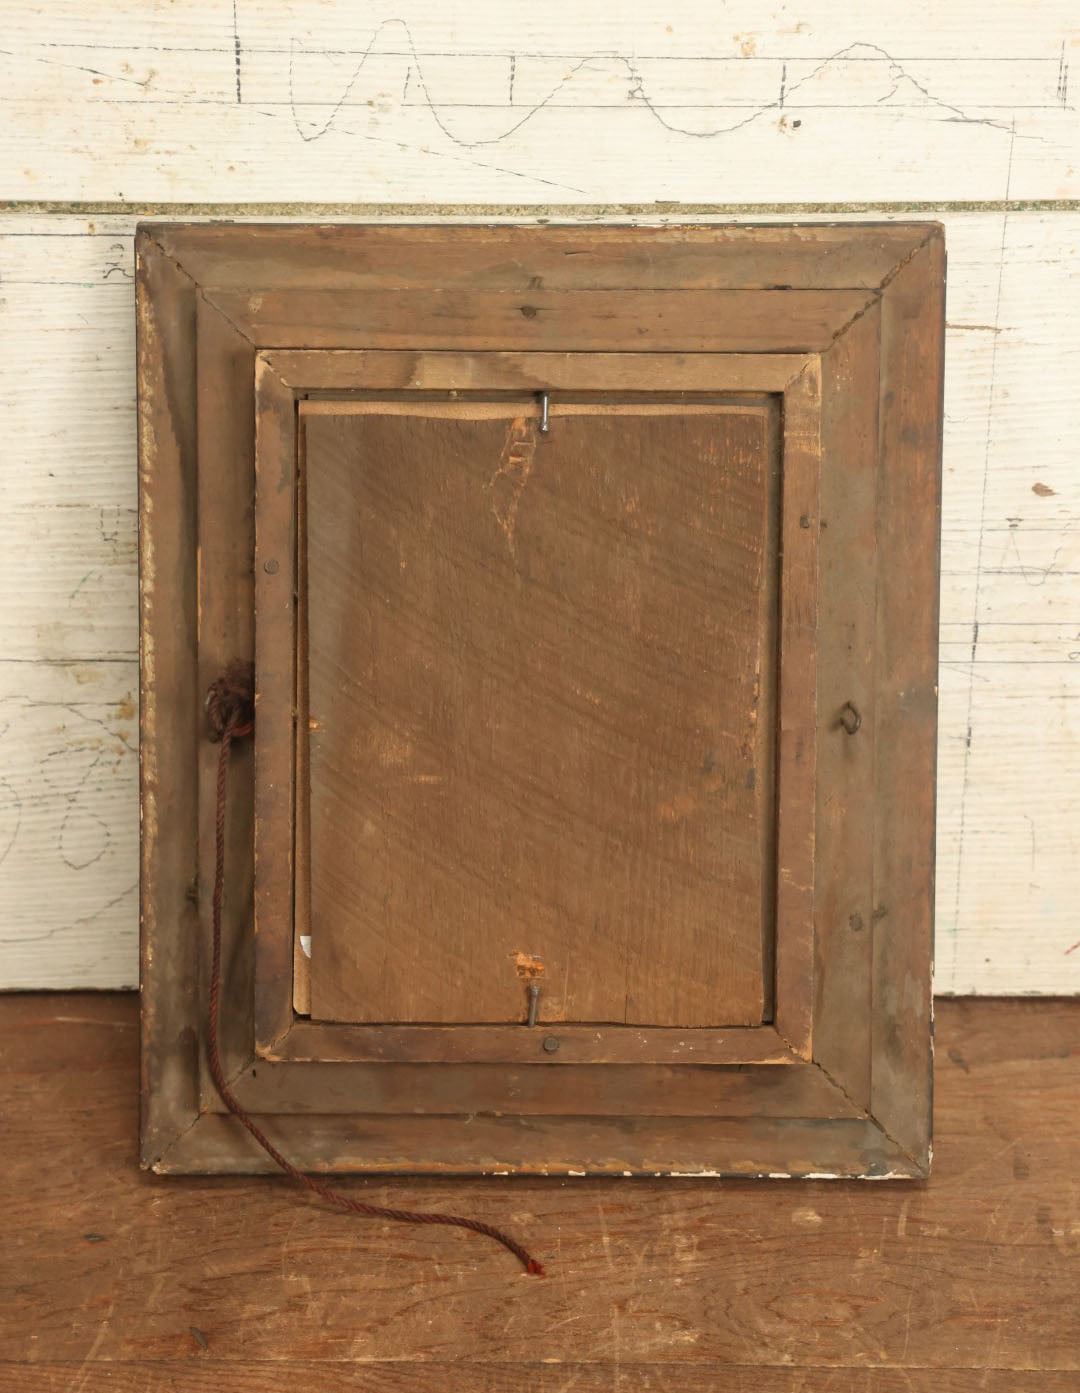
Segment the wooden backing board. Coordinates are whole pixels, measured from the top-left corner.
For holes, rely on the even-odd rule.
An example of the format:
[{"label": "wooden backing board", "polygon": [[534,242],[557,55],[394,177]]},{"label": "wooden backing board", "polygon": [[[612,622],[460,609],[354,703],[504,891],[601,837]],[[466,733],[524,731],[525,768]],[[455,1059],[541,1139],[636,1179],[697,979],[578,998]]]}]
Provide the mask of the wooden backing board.
[{"label": "wooden backing board", "polygon": [[306,591],[310,728],[312,1014],[320,1020],[467,1022],[520,1020],[527,976],[541,988],[541,1020],[694,1026],[757,1025],[763,1017],[762,952],[771,868],[774,792],[767,778],[774,722],[776,525],[774,432],[768,406],[556,405],[546,437],[520,403],[368,403],[350,413],[306,417]]}]

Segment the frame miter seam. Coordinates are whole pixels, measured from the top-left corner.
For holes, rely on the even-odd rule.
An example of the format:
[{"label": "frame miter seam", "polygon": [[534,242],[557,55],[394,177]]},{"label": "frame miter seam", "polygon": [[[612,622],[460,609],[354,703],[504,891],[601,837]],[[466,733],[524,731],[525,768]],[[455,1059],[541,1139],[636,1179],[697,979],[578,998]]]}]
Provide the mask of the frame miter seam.
[{"label": "frame miter seam", "polygon": [[873,1113],[859,1104],[820,1061],[812,1061],[828,1081],[851,1105],[857,1109],[861,1117],[874,1124],[890,1144],[920,1173],[924,1172],[924,1166],[910,1150],[899,1142]]},{"label": "frame miter seam", "polygon": [[195,281],[200,299],[211,308],[252,348],[255,353],[259,352],[263,346],[255,342],[251,335],[236,322],[220,305],[212,296],[210,288]]},{"label": "frame miter seam", "polygon": [[170,264],[178,271],[197,289],[201,289],[201,283],[196,280],[177,258],[163,247],[161,243],[142,226],[136,227],[135,245],[136,253],[139,252],[140,238],[150,248],[154,250],[162,259]]},{"label": "frame miter seam", "polygon": [[145,1162],[144,1168],[154,1171],[165,1162],[167,1158],[179,1144],[199,1123],[205,1114],[204,1110],[200,1108],[192,1120],[178,1132],[172,1138],[155,1158]]},{"label": "frame miter seam", "polygon": [[899,261],[892,267],[865,305],[834,333],[829,345],[822,352],[826,352],[860,319],[876,304],[880,303],[889,285],[938,235],[936,230],[929,234],[914,247]]}]

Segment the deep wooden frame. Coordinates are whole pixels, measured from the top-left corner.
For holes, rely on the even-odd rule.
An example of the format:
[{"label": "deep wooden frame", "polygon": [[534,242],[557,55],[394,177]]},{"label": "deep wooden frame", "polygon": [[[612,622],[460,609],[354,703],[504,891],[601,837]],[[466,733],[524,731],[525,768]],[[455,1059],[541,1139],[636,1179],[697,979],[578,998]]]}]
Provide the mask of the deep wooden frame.
[{"label": "deep wooden frame", "polygon": [[[805,674],[810,720],[780,721],[781,801],[814,812],[779,909],[773,1025],[715,1033],[709,1064],[680,1062],[657,1032],[625,1031],[619,1048],[591,1052],[564,1026],[556,1055],[537,1050],[533,1032],[505,1026],[494,1053],[464,1054],[452,1028],[326,1026],[291,1017],[292,951],[252,934],[261,901],[280,904],[280,873],[254,860],[253,762],[267,758],[267,742],[237,750],[230,815],[223,1061],[239,1097],[298,1164],[317,1169],[444,1172],[777,1174],[922,1177],[930,1166],[931,961],[944,244],[938,224],[637,228],[209,226],[147,225],[138,232],[142,753],[142,1163],[160,1171],[261,1170],[270,1164],[216,1098],[203,1057],[215,750],[202,736],[204,691],[232,658],[255,656],[254,610],[291,604],[291,588],[255,562],[255,462],[287,479],[295,451],[297,403],[309,394],[356,387],[359,368],[441,386],[480,354],[498,353],[512,386],[571,383],[589,354],[637,361],[662,353],[684,375],[708,354],[710,390],[783,394],[785,471],[811,484],[797,510],[785,506],[784,566],[804,566],[807,581],[781,616],[784,663]],[[259,769],[261,813],[288,814],[292,778]],[[292,676],[260,670],[260,710],[290,709]],[[848,706],[859,715],[854,735],[842,723]]]}]

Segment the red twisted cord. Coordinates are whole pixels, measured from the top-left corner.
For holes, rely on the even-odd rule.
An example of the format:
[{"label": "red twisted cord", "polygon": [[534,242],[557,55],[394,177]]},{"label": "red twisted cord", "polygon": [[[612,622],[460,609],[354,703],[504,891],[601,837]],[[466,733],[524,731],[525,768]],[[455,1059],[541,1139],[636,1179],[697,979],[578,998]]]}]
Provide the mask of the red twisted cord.
[{"label": "red twisted cord", "polygon": [[211,740],[220,740],[216,793],[216,841],[215,874],[212,907],[212,953],[207,1042],[210,1068],[214,1083],[225,1105],[282,1171],[330,1205],[358,1215],[416,1224],[430,1224],[462,1228],[489,1237],[513,1253],[530,1274],[543,1275],[545,1269],[523,1247],[498,1228],[468,1217],[371,1205],[351,1198],[298,1169],[277,1150],[235,1097],[224,1074],[219,1054],[219,1025],[221,978],[221,926],[225,864],[225,833],[228,765],[232,741],[252,733],[254,720],[253,677],[250,664],[233,663],[222,678],[212,684],[205,704]]}]

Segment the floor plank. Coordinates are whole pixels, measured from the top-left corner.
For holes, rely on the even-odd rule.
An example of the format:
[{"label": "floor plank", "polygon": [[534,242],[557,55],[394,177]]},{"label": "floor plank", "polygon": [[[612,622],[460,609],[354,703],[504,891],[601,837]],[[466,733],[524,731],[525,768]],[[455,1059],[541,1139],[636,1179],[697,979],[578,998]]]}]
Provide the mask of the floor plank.
[{"label": "floor plank", "polygon": [[[789,1369],[769,1371],[765,1382],[760,1368],[706,1365],[630,1364],[489,1365],[460,1363],[362,1365],[265,1361],[229,1363],[228,1377],[231,1393],[715,1393],[916,1393],[923,1388],[938,1393],[1075,1393],[1076,1381],[1072,1373],[943,1370],[921,1375],[904,1369],[882,1370],[849,1367],[826,1370]],[[220,1393],[222,1372],[208,1351],[184,1360],[99,1365],[72,1363],[36,1364],[33,1369],[33,1393],[64,1393],[101,1388],[113,1393]],[[0,1364],[0,1393],[27,1393],[27,1367],[22,1364]]]},{"label": "floor plank", "polygon": [[463,1388],[485,1393],[514,1389],[777,1389],[780,1393],[1010,1390],[1061,1393],[1080,1384],[1080,1191],[1074,1168],[1080,1134],[1080,1001],[959,1000],[939,1002],[936,1171],[927,1184],[596,1181],[344,1182],[375,1200],[464,1211],[510,1228],[549,1264],[544,1281],[522,1275],[504,1252],[471,1235],[352,1220],[323,1210],[282,1182],[221,1178],[166,1180],[140,1173],[134,1165],[136,998],[122,995],[36,995],[0,997],[0,1074],[6,1161],[0,1183],[7,1233],[0,1262],[0,1392],[18,1389],[210,1390],[226,1379],[236,1391]]}]

